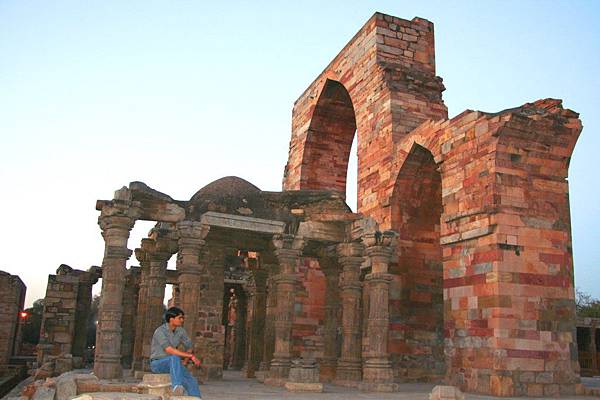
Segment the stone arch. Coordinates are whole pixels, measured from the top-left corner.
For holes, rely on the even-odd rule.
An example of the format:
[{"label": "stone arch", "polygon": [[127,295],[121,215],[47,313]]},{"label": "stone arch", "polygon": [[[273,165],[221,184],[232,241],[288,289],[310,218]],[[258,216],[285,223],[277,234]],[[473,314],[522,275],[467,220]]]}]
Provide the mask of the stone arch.
[{"label": "stone arch", "polygon": [[412,147],[408,153],[398,173],[391,200],[391,228],[399,233],[398,248],[398,262],[391,269],[397,279],[393,282],[397,289],[392,291],[390,312],[392,333],[390,339],[392,358],[399,369],[411,377],[430,378],[441,378],[445,373],[443,345],[443,298],[442,285],[443,279],[442,256],[442,248],[440,244],[440,221],[443,209],[442,203],[441,176],[432,153],[424,147],[413,142]]},{"label": "stone arch", "polygon": [[356,119],[352,100],[344,85],[337,81],[327,79],[317,102],[310,122],[304,147],[300,177],[302,189],[334,190],[345,196],[346,192],[346,182],[347,170],[351,147],[356,130]]}]

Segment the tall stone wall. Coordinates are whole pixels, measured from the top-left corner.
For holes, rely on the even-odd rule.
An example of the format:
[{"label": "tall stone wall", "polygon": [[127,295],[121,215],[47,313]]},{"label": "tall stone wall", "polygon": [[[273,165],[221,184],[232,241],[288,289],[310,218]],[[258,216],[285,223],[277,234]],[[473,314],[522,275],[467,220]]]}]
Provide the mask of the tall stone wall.
[{"label": "tall stone wall", "polygon": [[435,71],[433,23],[416,17],[411,21],[376,13],[362,28],[295,103],[292,118],[292,133],[288,162],[284,171],[283,190],[310,189],[322,189],[337,190],[345,195],[347,162],[353,137],[357,131],[358,175],[358,211],[374,216],[380,222],[389,216],[385,207],[391,201],[386,186],[390,170],[381,167],[391,162],[393,145],[424,121],[447,119],[447,110],[440,95],[445,88]]},{"label": "tall stone wall", "polygon": [[[294,104],[289,157],[283,180],[283,190],[327,189],[345,192],[347,161],[354,132],[358,139],[358,211],[375,219],[381,228],[399,232],[397,247],[390,264],[388,351],[394,364],[394,379],[437,378],[445,373],[446,379],[466,390],[503,396],[522,395],[549,396],[574,393],[579,373],[574,342],[574,291],[567,175],[570,157],[581,129],[578,113],[563,108],[560,100],[547,99],[492,114],[468,110],[449,121],[441,96],[444,87],[435,73],[433,24],[417,17],[410,21],[375,13]],[[363,295],[363,307],[371,300]]]},{"label": "tall stone wall", "polygon": [[17,337],[19,320],[19,312],[23,310],[26,291],[26,287],[19,277],[0,270],[0,374],[5,371],[8,365],[10,358],[20,346],[20,337]]},{"label": "tall stone wall", "polygon": [[99,274],[94,267],[89,271],[75,270],[64,264],[57,269],[57,275],[49,275],[42,318],[38,348],[38,364],[41,365],[48,361],[55,360],[55,373],[66,372],[74,367],[81,367],[85,350],[88,318],[91,306],[92,297],[91,293],[93,284],[98,280]]},{"label": "tall stone wall", "polygon": [[293,355],[296,357],[313,358],[322,358],[324,354],[324,331],[326,282],[324,274],[320,269],[319,264],[315,259],[307,258],[303,258],[298,268],[297,272],[300,277],[298,286],[296,292],[294,315],[292,330],[292,341]]}]

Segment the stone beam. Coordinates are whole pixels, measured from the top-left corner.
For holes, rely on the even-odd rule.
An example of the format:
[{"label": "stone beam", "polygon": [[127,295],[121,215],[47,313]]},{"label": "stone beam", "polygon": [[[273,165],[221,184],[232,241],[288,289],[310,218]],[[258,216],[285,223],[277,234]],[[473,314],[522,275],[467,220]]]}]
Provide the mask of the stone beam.
[{"label": "stone beam", "polygon": [[280,234],[284,232],[285,226],[285,222],[257,218],[247,217],[237,215],[213,212],[204,213],[200,219],[201,224],[205,225],[209,225],[213,227],[218,227],[256,232],[270,234]]}]

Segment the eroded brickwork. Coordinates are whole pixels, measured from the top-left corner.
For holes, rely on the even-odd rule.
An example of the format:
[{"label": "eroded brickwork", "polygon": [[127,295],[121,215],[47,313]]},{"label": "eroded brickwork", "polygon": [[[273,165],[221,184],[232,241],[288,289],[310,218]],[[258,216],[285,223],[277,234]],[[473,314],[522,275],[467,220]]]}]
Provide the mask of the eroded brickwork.
[{"label": "eroded brickwork", "polygon": [[[468,110],[449,121],[441,96],[444,87],[435,75],[433,24],[418,18],[408,21],[376,13],[294,104],[290,153],[283,180],[284,189],[328,189],[345,192],[346,163],[355,127],[358,140],[358,211],[374,218],[382,229],[391,229],[399,233],[396,250],[390,264],[388,347],[396,380],[435,379],[445,375],[447,380],[469,391],[499,395],[550,395],[574,393],[579,370],[574,342],[574,294],[567,178],[568,163],[582,126],[577,114],[562,107],[561,100],[542,100],[493,114]],[[363,288],[362,307],[370,307],[371,297]],[[363,327],[363,348],[370,340]],[[362,308],[363,324],[368,313]]]},{"label": "eroded brickwork", "polygon": [[52,360],[60,360],[56,365],[55,373],[61,373],[74,367],[81,369],[86,346],[88,317],[91,308],[92,294],[92,287],[99,277],[99,272],[93,267],[88,271],[75,270],[64,264],[57,269],[56,275],[49,275],[45,298],[40,333],[40,339],[37,349],[37,357],[39,365]]},{"label": "eroded brickwork", "polygon": [[14,355],[15,349],[18,349],[20,344],[17,336],[19,320],[19,312],[23,310],[26,291],[26,287],[18,276],[12,275],[0,270],[0,375],[5,371],[9,363],[10,357]]},{"label": "eroded brickwork", "polygon": [[326,283],[323,272],[320,269],[317,261],[306,257],[299,266],[298,270],[299,282],[296,293],[294,316],[294,322],[292,330],[293,340],[293,353],[295,357],[314,358],[322,358],[324,350],[324,338],[323,331],[324,327]]}]

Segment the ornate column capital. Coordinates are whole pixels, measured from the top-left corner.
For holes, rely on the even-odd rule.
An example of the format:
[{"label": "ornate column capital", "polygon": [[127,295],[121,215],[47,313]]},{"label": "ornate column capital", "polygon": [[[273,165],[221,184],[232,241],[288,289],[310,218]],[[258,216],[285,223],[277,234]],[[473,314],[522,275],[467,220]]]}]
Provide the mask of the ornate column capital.
[{"label": "ornate column capital", "polygon": [[371,264],[371,269],[373,273],[386,273],[394,251],[396,240],[395,241],[397,234],[393,231],[383,231],[385,232],[376,231],[376,232],[363,235],[362,241],[365,246],[365,253]]},{"label": "ornate column capital", "polygon": [[164,238],[159,238],[155,239],[149,238],[144,238],[141,242],[141,247],[135,249],[135,254],[138,261],[142,264],[150,262],[166,262],[177,249],[177,243],[170,239]]},{"label": "ornate column capital", "polygon": [[210,226],[197,221],[186,220],[180,222],[176,224],[176,228],[179,235],[179,239],[178,240],[180,247],[183,245],[187,247],[192,246],[201,246],[205,244],[204,240],[208,234],[210,230]]},{"label": "ornate column capital", "polygon": [[301,236],[289,234],[275,234],[272,239],[272,242],[275,249],[275,253],[278,257],[288,255],[293,255],[299,257],[304,247],[305,243],[304,238]]},{"label": "ornate column capital", "polygon": [[280,275],[293,274],[297,261],[301,257],[305,242],[302,236],[288,234],[277,234],[273,236],[272,242],[274,247],[274,253],[280,266]]},{"label": "ornate column capital", "polygon": [[123,187],[115,192],[113,200],[107,201],[98,201],[96,207],[101,213],[97,221],[104,232],[111,229],[123,229],[130,230],[135,222],[141,214],[140,202],[132,200],[131,193],[127,187]]}]

